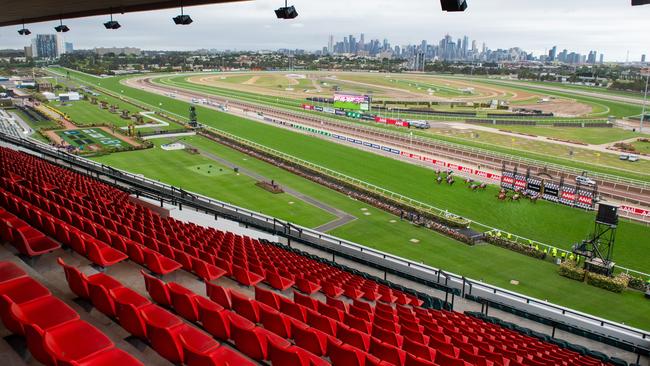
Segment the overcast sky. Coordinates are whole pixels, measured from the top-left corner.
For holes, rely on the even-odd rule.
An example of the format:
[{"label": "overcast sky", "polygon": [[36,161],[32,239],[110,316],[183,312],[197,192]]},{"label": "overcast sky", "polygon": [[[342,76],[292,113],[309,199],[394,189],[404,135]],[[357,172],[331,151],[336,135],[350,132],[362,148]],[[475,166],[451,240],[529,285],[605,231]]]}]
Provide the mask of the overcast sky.
[{"label": "overcast sky", "polygon": [[[174,26],[170,18],[179,13],[177,9],[114,16],[123,26],[117,31],[106,31],[101,23],[107,20],[108,16],[66,20],[71,29],[66,35],[66,41],[73,42],[76,48],[91,48],[97,46],[132,46],[149,49],[189,50],[203,48],[250,50],[287,48],[320,49],[327,44],[328,35],[333,34],[338,41],[350,33],[358,37],[363,31],[366,40],[387,38],[394,45],[419,43],[423,39],[437,43],[447,32],[456,39],[465,35],[493,49],[519,46],[538,55],[555,46],[587,54],[592,49],[605,54],[605,61],[625,61],[629,50],[629,61],[639,60],[642,53],[650,54],[650,5],[631,7],[630,0],[468,0],[469,8],[465,13],[442,13],[438,0],[292,0],[300,15],[295,20],[276,20],[272,10],[283,4],[283,0],[257,0],[219,5],[192,7],[184,9],[195,20],[191,26]],[[21,37],[16,34],[17,27],[0,27],[0,48],[20,48],[28,44],[28,37]],[[55,22],[28,25],[33,34],[52,33]]]}]

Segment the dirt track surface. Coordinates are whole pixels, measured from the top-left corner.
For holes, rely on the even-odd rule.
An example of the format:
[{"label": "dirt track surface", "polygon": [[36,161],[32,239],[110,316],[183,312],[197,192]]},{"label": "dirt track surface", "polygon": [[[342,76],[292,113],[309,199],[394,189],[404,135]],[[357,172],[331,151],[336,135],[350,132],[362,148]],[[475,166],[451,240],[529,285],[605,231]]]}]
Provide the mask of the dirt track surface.
[{"label": "dirt track surface", "polygon": [[[550,167],[543,165],[534,165],[514,160],[498,155],[479,151],[459,146],[452,146],[431,140],[412,139],[377,130],[373,128],[309,116],[235,100],[227,98],[231,111],[236,108],[242,111],[251,111],[260,112],[267,116],[295,122],[320,128],[325,128],[333,132],[338,132],[364,139],[386,144],[415,153],[425,154],[442,159],[451,160],[475,168],[480,166],[482,170],[500,173],[503,163],[510,168],[516,167],[521,171],[531,170],[532,174],[550,175],[556,179],[563,178],[570,181],[575,181],[576,174],[570,171]],[[599,179],[595,179],[599,185],[599,192],[602,196],[613,200],[644,207],[650,207],[650,190],[639,188],[618,182]],[[126,79],[127,85],[163,95],[169,93],[173,89],[151,83],[148,77]],[[193,98],[203,98],[208,96],[213,100],[225,102],[225,98],[203,93],[174,88],[179,99],[191,100]]]}]

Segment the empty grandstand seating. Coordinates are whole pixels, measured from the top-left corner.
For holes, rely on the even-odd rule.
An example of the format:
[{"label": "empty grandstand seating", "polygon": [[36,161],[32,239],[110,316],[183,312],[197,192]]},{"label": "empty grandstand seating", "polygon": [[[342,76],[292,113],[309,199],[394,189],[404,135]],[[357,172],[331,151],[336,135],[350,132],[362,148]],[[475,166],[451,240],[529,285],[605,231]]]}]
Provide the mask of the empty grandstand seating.
[{"label": "empty grandstand seating", "polygon": [[0,262],[0,282],[2,286],[0,290],[0,306],[3,324],[12,332],[26,336],[28,348],[35,359],[46,365],[73,365],[78,364],[95,365],[119,360],[120,365],[142,365],[139,361],[115,347],[112,341],[97,329],[88,323],[79,319],[79,315],[75,311],[53,295],[41,284],[30,277],[15,264],[8,262]]},{"label": "empty grandstand seating", "polygon": [[[461,313],[424,307],[421,299],[411,293],[312,256],[306,256],[282,246],[169,218],[162,218],[147,208],[129,201],[127,193],[72,171],[55,166],[35,157],[4,148],[0,148],[0,213],[0,218],[13,227],[20,220],[55,244],[61,243],[100,266],[109,266],[127,258],[155,273],[157,277],[142,271],[146,290],[153,302],[104,273],[88,276],[59,259],[71,291],[117,322],[132,335],[147,341],[155,351],[172,363],[191,365],[221,365],[226,360],[232,365],[253,365],[252,360],[269,361],[276,365],[459,365],[533,366],[540,365],[601,365],[600,361],[579,353]],[[49,290],[15,268],[0,262],[0,308],[3,322],[12,332],[25,334],[36,359],[47,364],[58,363],[62,356],[46,346],[51,338],[82,365],[120,363],[128,356],[112,350],[113,344],[90,325],[79,320],[61,304],[48,305]],[[178,283],[164,281],[159,277],[181,268],[205,281],[205,298]],[[209,282],[225,275],[243,286],[254,286],[255,296],[250,298],[240,291]],[[52,319],[43,319],[39,310],[45,307],[56,309]],[[2,229],[3,240],[15,243],[14,230]],[[310,296],[320,291],[325,301]],[[82,345],[69,350],[70,340]],[[296,288],[289,297],[283,294],[291,287]]]}]

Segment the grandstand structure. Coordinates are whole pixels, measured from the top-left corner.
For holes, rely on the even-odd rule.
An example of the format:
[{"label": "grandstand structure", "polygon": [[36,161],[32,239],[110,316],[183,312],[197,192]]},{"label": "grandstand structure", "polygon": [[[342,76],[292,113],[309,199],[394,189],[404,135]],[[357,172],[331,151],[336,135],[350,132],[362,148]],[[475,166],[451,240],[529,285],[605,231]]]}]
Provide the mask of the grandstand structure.
[{"label": "grandstand structure", "polygon": [[0,108],[0,132],[7,135],[19,138],[23,137],[25,132],[24,130],[18,123],[13,116],[12,116],[6,111]]},{"label": "grandstand structure", "polygon": [[[3,335],[13,349],[3,345],[5,354],[17,364],[28,363],[18,355],[29,353],[34,360],[47,365],[172,365],[439,365],[613,365],[648,364],[650,333],[573,311],[356,245],[330,236],[92,162],[38,142],[1,133],[0,138],[0,231],[2,242],[9,244],[0,249],[0,313]],[[188,208],[194,211],[195,220],[174,218]],[[226,221],[246,227],[247,236],[231,225],[224,229]]]}]

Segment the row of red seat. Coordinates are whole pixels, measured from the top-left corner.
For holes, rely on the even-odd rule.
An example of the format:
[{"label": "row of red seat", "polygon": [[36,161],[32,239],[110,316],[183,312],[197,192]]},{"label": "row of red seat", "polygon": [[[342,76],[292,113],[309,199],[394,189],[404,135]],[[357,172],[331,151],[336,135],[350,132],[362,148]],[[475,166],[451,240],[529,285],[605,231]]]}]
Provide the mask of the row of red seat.
[{"label": "row of red seat", "polygon": [[59,257],[58,262],[64,269],[69,287],[79,297],[91,301],[94,307],[106,315],[114,319],[126,330],[132,335],[148,342],[157,353],[174,364],[182,364],[192,366],[250,366],[255,365],[227,347],[223,347],[209,335],[183,322],[180,318],[152,302],[108,275],[100,273],[88,277],[75,268],[66,264]]},{"label": "row of red seat", "polygon": [[79,314],[62,301],[52,295],[47,288],[27,275],[21,268],[10,262],[0,262],[0,315],[5,326],[15,334],[26,337],[29,350],[33,357],[40,362],[49,366],[77,365],[92,366],[105,365],[136,366],[143,364],[117,347],[110,339],[95,327],[80,319]]},{"label": "row of red seat", "polygon": [[[21,255],[32,257],[48,253],[60,248],[60,244],[55,242],[13,214],[0,207],[0,240],[11,243]],[[0,202],[0,205],[4,206],[3,202]]]}]

